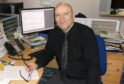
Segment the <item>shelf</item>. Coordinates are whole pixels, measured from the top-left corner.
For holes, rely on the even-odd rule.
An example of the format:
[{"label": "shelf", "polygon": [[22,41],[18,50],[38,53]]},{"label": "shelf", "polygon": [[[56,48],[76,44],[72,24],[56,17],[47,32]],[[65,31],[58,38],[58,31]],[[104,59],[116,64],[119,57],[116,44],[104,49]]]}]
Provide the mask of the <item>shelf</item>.
[{"label": "shelf", "polygon": [[100,16],[104,16],[113,17],[124,17],[124,11],[122,12],[120,12],[116,14],[100,14]]}]

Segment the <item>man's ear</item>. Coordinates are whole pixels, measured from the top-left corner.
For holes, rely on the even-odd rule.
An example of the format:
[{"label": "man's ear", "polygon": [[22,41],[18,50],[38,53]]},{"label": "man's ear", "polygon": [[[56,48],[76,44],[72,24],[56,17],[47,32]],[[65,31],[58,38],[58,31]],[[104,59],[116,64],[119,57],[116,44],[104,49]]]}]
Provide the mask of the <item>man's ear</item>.
[{"label": "man's ear", "polygon": [[73,11],[73,20],[75,17],[75,13]]}]

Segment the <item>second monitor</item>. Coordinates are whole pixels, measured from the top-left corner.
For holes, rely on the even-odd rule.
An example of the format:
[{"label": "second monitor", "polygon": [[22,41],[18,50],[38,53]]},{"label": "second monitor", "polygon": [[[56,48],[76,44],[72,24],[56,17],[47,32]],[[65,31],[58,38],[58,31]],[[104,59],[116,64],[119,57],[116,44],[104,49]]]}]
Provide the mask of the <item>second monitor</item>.
[{"label": "second monitor", "polygon": [[78,23],[84,24],[88,26],[93,29],[95,33],[102,36],[102,37],[113,38],[118,38],[119,37],[120,27],[120,21],[118,20],[106,19],[102,19],[88,18],[75,18],[75,22],[80,22]]}]

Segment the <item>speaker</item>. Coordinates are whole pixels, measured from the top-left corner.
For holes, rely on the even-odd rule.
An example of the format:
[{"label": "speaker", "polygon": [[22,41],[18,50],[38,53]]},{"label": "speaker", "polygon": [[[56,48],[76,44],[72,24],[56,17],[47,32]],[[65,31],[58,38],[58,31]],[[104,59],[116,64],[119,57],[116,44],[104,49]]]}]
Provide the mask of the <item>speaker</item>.
[{"label": "speaker", "polygon": [[111,4],[112,0],[100,0],[100,4],[99,8],[100,14],[110,14],[111,8]]}]

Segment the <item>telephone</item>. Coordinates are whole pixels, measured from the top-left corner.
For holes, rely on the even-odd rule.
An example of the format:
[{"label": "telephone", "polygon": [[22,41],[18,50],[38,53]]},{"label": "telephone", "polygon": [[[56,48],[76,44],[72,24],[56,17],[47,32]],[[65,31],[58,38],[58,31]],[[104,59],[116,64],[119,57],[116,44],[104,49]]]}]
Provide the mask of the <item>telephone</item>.
[{"label": "telephone", "polygon": [[9,55],[13,56],[17,55],[25,49],[20,40],[18,39],[14,39],[15,44],[13,45],[11,44],[14,44],[8,41],[4,43],[4,45]]}]

